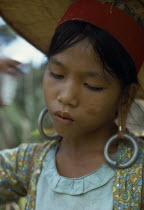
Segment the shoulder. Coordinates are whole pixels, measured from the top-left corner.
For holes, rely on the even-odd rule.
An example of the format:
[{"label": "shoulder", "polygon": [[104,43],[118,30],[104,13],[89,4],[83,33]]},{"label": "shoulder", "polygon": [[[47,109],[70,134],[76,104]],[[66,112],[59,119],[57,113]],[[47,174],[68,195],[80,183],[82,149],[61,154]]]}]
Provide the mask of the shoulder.
[{"label": "shoulder", "polygon": [[58,140],[51,140],[53,141],[49,141],[42,143],[36,144],[33,150],[32,158],[31,159],[32,165],[36,164],[37,165],[41,165],[43,160],[45,157],[47,153],[52,147],[58,143]]},{"label": "shoulder", "polygon": [[25,143],[21,144],[17,147],[12,149],[7,149],[0,151],[0,168],[13,168],[14,171],[16,171],[23,168],[23,170],[29,168],[32,160],[33,160],[35,154],[36,154],[40,151],[44,151],[44,148],[49,146],[47,145],[51,144],[48,142],[44,142],[46,143]]},{"label": "shoulder", "polygon": [[41,143],[36,143],[26,144],[26,143],[19,145],[20,146],[16,149],[17,151],[17,157],[19,160],[22,159],[26,161],[31,162],[35,157],[36,156],[43,156],[48,152],[51,147],[57,143],[57,140],[52,140],[54,141],[48,141]]}]

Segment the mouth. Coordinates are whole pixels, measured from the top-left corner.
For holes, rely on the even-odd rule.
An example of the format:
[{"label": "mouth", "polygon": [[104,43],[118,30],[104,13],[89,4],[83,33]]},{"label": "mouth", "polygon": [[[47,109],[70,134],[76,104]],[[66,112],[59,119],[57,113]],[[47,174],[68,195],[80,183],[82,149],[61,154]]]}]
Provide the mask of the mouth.
[{"label": "mouth", "polygon": [[60,120],[67,122],[72,122],[70,123],[74,122],[74,120],[68,112],[58,111],[57,110],[54,114],[55,117]]}]

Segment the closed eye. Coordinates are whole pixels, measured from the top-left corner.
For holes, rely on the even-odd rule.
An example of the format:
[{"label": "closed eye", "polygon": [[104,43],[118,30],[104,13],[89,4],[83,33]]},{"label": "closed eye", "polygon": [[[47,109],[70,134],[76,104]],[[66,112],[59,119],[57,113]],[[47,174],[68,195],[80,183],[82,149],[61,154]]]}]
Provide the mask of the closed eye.
[{"label": "closed eye", "polygon": [[84,83],[84,86],[88,88],[89,90],[94,91],[103,91],[105,89],[102,87],[94,87],[86,83]]},{"label": "closed eye", "polygon": [[[100,87],[95,87],[90,85],[86,83],[84,83],[84,86],[88,88],[89,90],[94,91],[102,91],[106,88]],[[64,76],[59,74],[56,74],[50,71],[49,73],[51,77],[56,78],[54,79],[59,79],[60,80],[64,78]]]},{"label": "closed eye", "polygon": [[56,79],[63,79],[65,77],[63,75],[52,73],[54,72],[48,72],[51,74],[49,75]]}]

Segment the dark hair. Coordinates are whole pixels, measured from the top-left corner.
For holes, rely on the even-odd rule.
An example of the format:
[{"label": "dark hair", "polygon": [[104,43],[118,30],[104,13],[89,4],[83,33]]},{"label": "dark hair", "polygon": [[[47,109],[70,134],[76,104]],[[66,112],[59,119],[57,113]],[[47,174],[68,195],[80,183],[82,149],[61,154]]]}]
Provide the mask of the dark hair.
[{"label": "dark hair", "polygon": [[95,53],[100,59],[104,67],[104,69],[112,75],[117,77],[124,86],[128,86],[132,83],[138,83],[137,78],[137,71],[134,63],[132,59],[125,49],[124,48],[114,37],[104,30],[89,23],[77,20],[71,20],[63,23],[57,28],[53,37],[47,54],[48,58],[64,50],[73,46],[79,42],[83,41],[85,39],[89,40],[93,48]]}]

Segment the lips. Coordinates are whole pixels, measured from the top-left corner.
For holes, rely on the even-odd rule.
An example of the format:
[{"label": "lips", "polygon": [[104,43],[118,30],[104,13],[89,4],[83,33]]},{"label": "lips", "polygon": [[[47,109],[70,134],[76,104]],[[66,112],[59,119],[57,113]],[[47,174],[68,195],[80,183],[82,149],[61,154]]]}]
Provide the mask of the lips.
[{"label": "lips", "polygon": [[74,120],[68,112],[64,112],[59,110],[60,111],[57,111],[53,114],[56,116],[64,120],[67,120],[73,122]]}]

